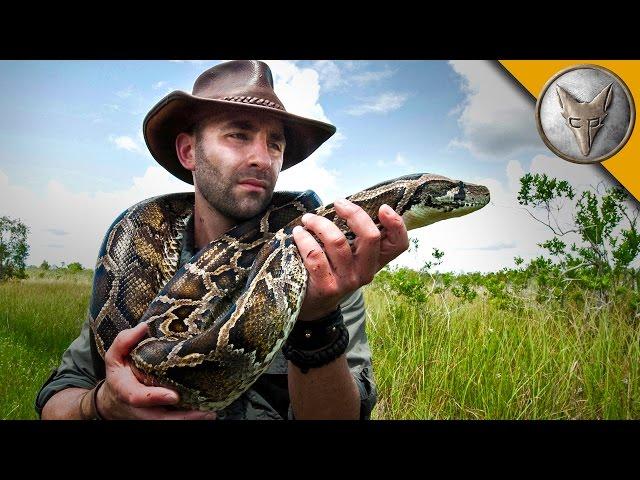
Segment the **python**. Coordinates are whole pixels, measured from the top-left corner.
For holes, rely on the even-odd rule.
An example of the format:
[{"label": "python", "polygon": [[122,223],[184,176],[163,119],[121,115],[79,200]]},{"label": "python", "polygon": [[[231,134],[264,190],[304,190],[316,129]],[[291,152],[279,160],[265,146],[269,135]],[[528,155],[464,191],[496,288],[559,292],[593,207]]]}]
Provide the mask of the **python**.
[{"label": "python", "polygon": [[[150,335],[131,352],[132,363],[146,382],[171,388],[180,393],[181,406],[203,410],[217,410],[229,404],[251,386],[270,364],[288,336],[297,318],[306,289],[307,273],[292,237],[292,231],[306,212],[316,213],[335,223],[348,239],[354,237],[345,220],[337,216],[333,204],[323,206],[314,192],[276,192],[265,213],[236,226],[209,244],[178,270],[177,252],[188,218],[193,212],[194,193],[171,194],[147,200],[130,208],[115,221],[103,242],[94,280],[94,294],[90,303],[91,324],[96,348],[103,358],[119,331],[146,321]],[[384,182],[352,195],[348,199],[362,208],[380,228],[377,212],[384,202],[402,216],[408,230],[418,228],[435,222],[468,214],[487,205],[491,195],[486,187],[425,173],[419,173]]]}]

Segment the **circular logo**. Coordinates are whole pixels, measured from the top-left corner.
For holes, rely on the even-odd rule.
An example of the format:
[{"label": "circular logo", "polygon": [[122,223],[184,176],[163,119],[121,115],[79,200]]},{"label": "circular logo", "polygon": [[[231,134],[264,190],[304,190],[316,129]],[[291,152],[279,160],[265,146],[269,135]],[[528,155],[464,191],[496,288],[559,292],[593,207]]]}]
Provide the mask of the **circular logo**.
[{"label": "circular logo", "polygon": [[588,164],[600,162],[614,155],[626,144],[632,132],[635,120],[635,108],[632,95],[623,80],[608,69],[595,65],[586,64],[573,66],[557,73],[545,85],[538,99],[536,107],[536,119],[538,130],[544,142],[555,154],[564,159],[576,163]]}]

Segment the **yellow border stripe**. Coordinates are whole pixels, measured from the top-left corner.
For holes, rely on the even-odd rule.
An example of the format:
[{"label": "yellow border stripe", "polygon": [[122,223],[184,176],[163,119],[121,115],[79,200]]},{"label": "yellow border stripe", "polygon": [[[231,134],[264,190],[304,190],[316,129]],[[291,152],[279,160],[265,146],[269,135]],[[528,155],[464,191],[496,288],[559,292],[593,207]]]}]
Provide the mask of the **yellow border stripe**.
[{"label": "yellow border stripe", "polygon": [[[640,60],[499,60],[502,65],[537,99],[547,81],[559,71],[571,66],[579,64],[593,64],[604,67],[612,71],[622,79],[628,87],[634,99],[636,109],[640,108]],[[636,199],[640,199],[640,175],[638,175],[638,164],[640,157],[640,134],[638,130],[638,111],[636,111],[636,118],[633,132],[627,143],[617,154],[601,163]]]}]

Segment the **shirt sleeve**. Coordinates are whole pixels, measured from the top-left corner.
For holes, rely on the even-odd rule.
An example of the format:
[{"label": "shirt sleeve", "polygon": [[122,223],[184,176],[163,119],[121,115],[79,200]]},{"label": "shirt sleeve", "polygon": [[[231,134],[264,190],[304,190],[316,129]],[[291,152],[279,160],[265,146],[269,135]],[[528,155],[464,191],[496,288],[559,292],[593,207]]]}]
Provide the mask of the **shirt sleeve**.
[{"label": "shirt sleeve", "polygon": [[377,401],[377,391],[374,379],[371,357],[371,351],[369,346],[365,328],[366,314],[363,293],[361,287],[345,301],[341,305],[344,321],[349,333],[350,338],[346,353],[347,362],[358,387],[361,399],[361,419],[370,419],[371,413]]},{"label": "shirt sleeve", "polygon": [[49,378],[41,388],[36,398],[35,407],[37,414],[41,416],[43,407],[50,398],[56,393],[67,388],[74,387],[89,389],[93,388],[98,381],[92,358],[92,354],[90,344],[90,330],[88,316],[84,323],[79,337],[75,339],[64,353],[62,359],[60,366],[54,370]]},{"label": "shirt sleeve", "polygon": [[[369,420],[373,409],[377,401],[377,390],[374,377],[371,359],[371,353],[365,329],[366,314],[362,287],[344,299],[341,303],[341,309],[345,325],[349,333],[349,342],[346,352],[347,363],[360,393],[360,420]],[[294,419],[292,407],[290,405],[288,419]]]}]

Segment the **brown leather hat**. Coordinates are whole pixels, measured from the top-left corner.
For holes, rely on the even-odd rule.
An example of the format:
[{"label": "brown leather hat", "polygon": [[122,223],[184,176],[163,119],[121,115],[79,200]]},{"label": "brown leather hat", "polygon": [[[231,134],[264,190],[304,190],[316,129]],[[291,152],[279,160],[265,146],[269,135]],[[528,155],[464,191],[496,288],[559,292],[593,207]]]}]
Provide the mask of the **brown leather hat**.
[{"label": "brown leather hat", "polygon": [[244,112],[259,112],[271,115],[283,121],[286,141],[286,145],[282,170],[289,168],[306,158],[335,133],[336,129],[333,125],[288,113],[274,92],[272,72],[264,62],[256,61],[230,61],[215,66],[202,73],[195,81],[192,95],[182,91],[174,91],[158,102],[145,117],[143,125],[144,138],[151,153],[158,163],[178,178],[188,183],[193,183],[192,173],[182,166],[176,154],[175,141],[177,134],[186,131],[202,118],[217,112],[233,110]]}]

